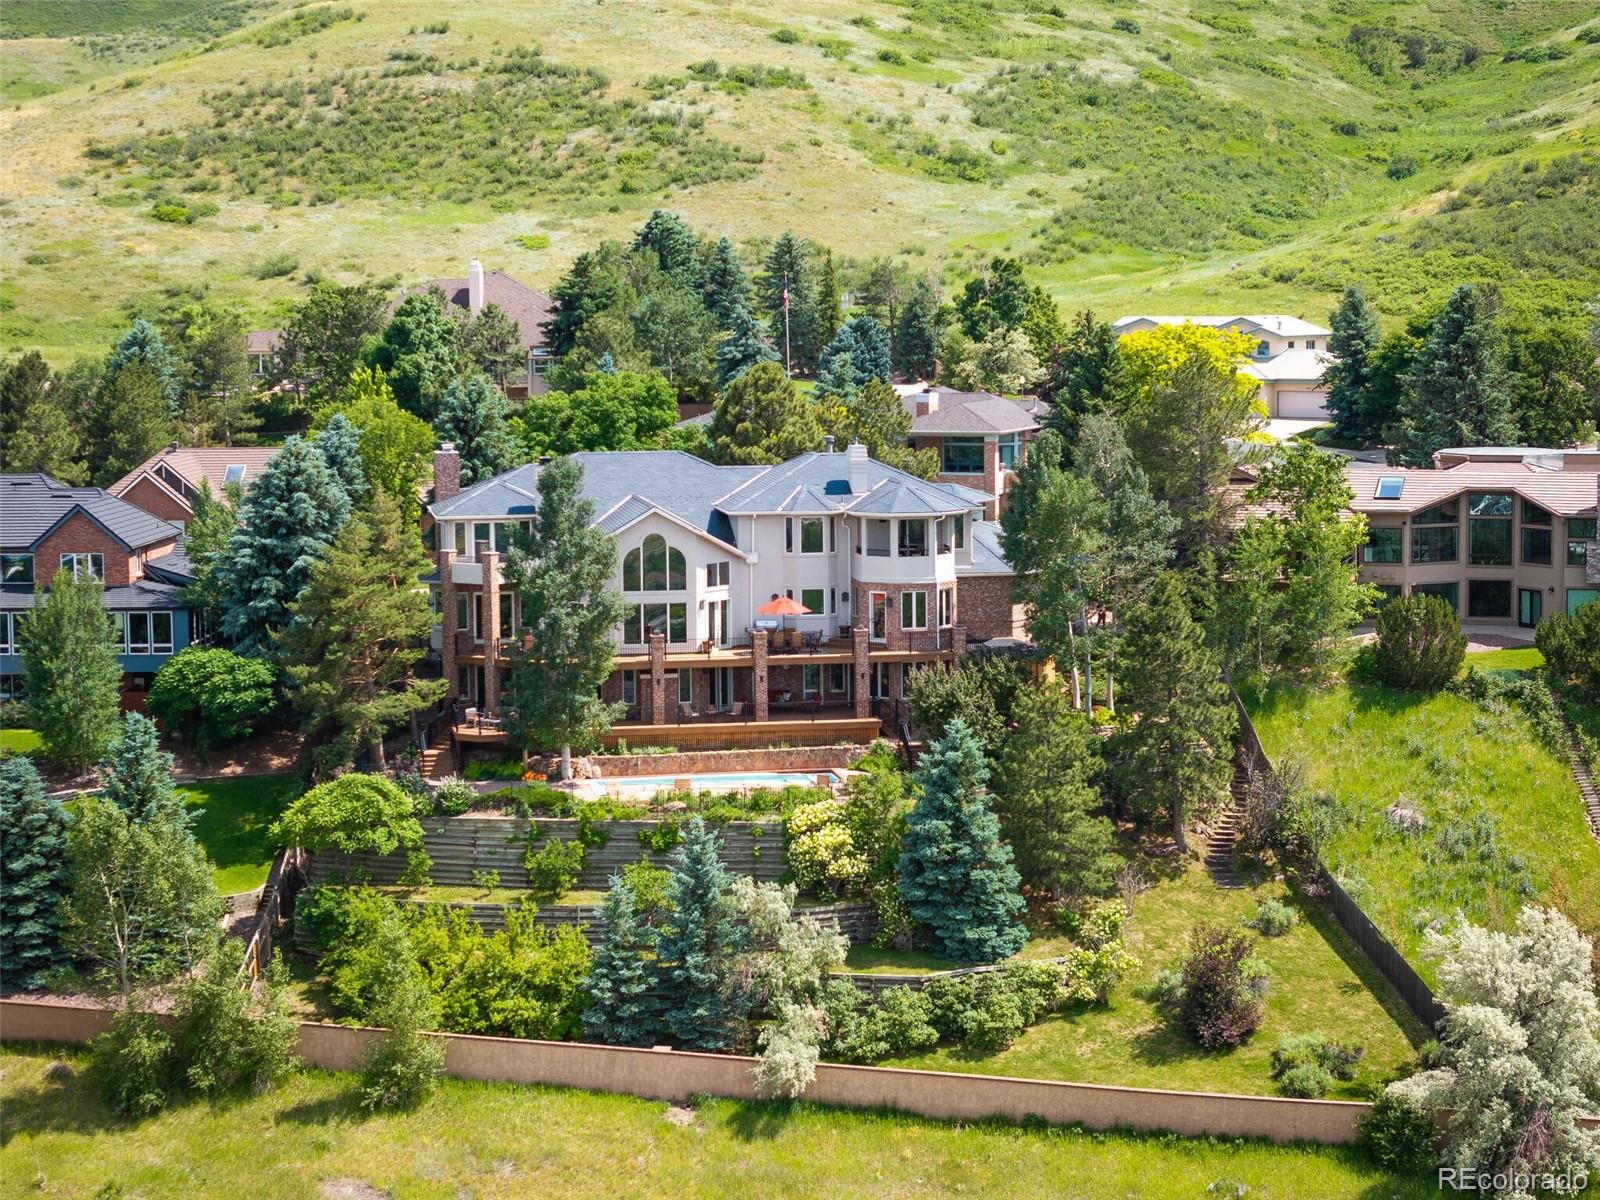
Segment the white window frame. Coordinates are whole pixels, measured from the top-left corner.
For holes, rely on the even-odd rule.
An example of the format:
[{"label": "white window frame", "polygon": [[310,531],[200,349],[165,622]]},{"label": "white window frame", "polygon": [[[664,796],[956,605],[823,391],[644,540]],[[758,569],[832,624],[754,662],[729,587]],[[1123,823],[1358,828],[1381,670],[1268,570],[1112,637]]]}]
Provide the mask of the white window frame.
[{"label": "white window frame", "polygon": [[[904,631],[922,631],[928,629],[927,592],[922,589],[908,589],[900,592],[900,605],[901,627]],[[912,621],[907,621],[908,607]],[[920,607],[920,619],[917,611]]]},{"label": "white window frame", "polygon": [[104,583],[104,554],[96,552],[70,552],[60,554],[59,569],[64,570],[71,570],[75,579],[84,578],[79,568],[79,560],[88,560],[90,577]]}]

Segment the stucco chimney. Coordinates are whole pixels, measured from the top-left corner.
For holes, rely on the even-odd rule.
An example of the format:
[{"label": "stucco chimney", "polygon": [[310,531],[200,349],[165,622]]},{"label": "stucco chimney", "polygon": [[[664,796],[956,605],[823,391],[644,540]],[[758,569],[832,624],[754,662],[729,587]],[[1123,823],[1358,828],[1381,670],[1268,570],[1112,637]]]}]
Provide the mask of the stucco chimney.
[{"label": "stucco chimney", "polygon": [[469,263],[468,274],[468,297],[470,314],[475,317],[481,312],[484,306],[484,271],[481,261],[473,260]]},{"label": "stucco chimney", "polygon": [[433,454],[433,473],[434,479],[433,500],[437,502],[457,495],[460,491],[460,455],[452,442],[444,442]]},{"label": "stucco chimney", "polygon": [[847,459],[848,479],[850,490],[853,494],[865,493],[868,489],[868,455],[866,447],[861,442],[851,442],[847,448]]}]

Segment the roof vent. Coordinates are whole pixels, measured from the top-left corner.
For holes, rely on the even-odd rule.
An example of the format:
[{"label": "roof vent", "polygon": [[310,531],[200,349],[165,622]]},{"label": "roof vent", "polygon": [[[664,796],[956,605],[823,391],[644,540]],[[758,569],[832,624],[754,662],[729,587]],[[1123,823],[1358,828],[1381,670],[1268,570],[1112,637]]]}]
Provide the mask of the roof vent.
[{"label": "roof vent", "polygon": [[861,494],[867,491],[868,464],[869,460],[866,447],[861,442],[851,442],[847,449],[847,474],[850,490],[853,494]]},{"label": "roof vent", "polygon": [[835,452],[835,439],[833,434],[826,434],[824,440],[824,453],[831,454]]}]

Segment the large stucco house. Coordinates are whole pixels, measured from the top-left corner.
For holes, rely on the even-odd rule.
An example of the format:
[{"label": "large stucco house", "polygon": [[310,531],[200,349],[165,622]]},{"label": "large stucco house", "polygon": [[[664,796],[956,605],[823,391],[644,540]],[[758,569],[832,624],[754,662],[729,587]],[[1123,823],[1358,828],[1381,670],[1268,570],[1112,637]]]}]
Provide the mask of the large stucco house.
[{"label": "large stucco house", "polygon": [[1260,381],[1260,395],[1272,419],[1322,421],[1330,419],[1326,404],[1328,389],[1322,378],[1335,359],[1327,350],[1328,329],[1297,317],[1280,315],[1254,315],[1124,316],[1111,323],[1118,336],[1162,326],[1188,324],[1236,331],[1256,339],[1256,346],[1243,371]]},{"label": "large stucco house", "polygon": [[[601,694],[626,705],[626,717],[609,736],[640,744],[702,745],[815,744],[876,737],[888,702],[904,696],[906,671],[960,656],[975,641],[1011,642],[1023,633],[995,523],[982,519],[988,496],[957,484],[923,481],[871,459],[861,445],[766,466],[718,466],[676,451],[632,451],[577,454],[597,523],[617,544],[617,577],[629,613],[616,631],[616,668]],[[507,679],[502,650],[519,628],[518,602],[503,578],[504,557],[516,525],[531,522],[537,503],[538,462],[458,491],[459,459],[448,445],[436,454],[434,498],[428,510],[438,555],[439,649],[453,698],[487,713],[499,710]],[[764,618],[758,609],[782,596],[809,610],[803,615]]]}]

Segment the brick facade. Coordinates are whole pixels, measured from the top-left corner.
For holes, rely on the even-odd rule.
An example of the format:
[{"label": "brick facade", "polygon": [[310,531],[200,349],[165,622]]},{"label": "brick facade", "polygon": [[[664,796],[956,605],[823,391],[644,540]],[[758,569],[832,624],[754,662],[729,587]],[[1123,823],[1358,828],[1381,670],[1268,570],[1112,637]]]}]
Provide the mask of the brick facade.
[{"label": "brick facade", "polygon": [[[886,640],[869,641],[869,649],[907,652],[935,652],[949,650],[952,644],[950,627],[938,628],[938,598],[939,586],[929,582],[887,584],[856,580],[853,584],[853,598],[852,627],[860,626],[866,629],[870,639],[872,594],[880,593],[886,594],[888,606]],[[928,627],[924,629],[907,629],[902,626],[902,592],[926,592],[926,611]],[[948,585],[956,589],[957,617],[963,619],[961,585],[953,583]]]},{"label": "brick facade", "polygon": [[[36,585],[47,587],[60,567],[60,556],[65,553],[97,553],[103,556],[104,582],[107,587],[130,585],[141,577],[139,553],[128,550],[94,520],[79,512],[74,514],[33,548]],[[170,552],[176,546],[176,540],[153,544],[145,548],[147,558],[157,558]]]},{"label": "brick facade", "polygon": [[140,479],[120,495],[120,499],[158,518],[186,525],[193,519],[193,511],[187,502],[176,496],[168,489],[147,476]]},{"label": "brick facade", "polygon": [[1012,579],[1008,576],[967,576],[960,580],[957,611],[967,638],[980,641],[998,637],[1021,638],[1027,636],[1024,609],[1012,601]]}]

